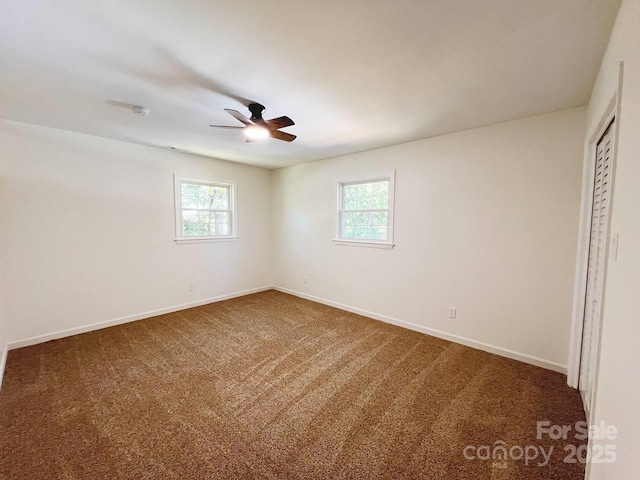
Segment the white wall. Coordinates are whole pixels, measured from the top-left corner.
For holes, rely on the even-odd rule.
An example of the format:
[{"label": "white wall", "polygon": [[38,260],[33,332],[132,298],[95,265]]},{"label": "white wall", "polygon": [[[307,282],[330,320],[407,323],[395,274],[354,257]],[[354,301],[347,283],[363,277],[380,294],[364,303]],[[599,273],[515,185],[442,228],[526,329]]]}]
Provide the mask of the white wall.
[{"label": "white wall", "polygon": [[[479,342],[561,369],[566,363],[580,184],[581,155],[585,110],[579,108],[363,153],[273,171],[9,121],[0,121],[0,253],[7,341],[15,345],[29,339],[275,284],[282,287]],[[392,168],[397,170],[396,223],[396,249],[388,250],[333,246],[335,183],[339,177]],[[239,242],[190,245],[174,244],[173,173],[186,176],[238,181]],[[458,307],[458,320],[447,319],[447,306]],[[189,283],[196,284],[193,293],[186,290]]]},{"label": "white wall", "polygon": [[615,441],[604,441],[599,443],[615,445],[617,460],[612,464],[592,464],[589,478],[615,480],[637,478],[640,467],[638,448],[640,444],[640,355],[640,317],[638,305],[640,290],[640,35],[640,0],[624,0],[601,69],[588,110],[589,131],[594,129],[618,86],[619,63],[624,60],[624,71],[621,95],[621,110],[618,119],[618,141],[611,224],[611,233],[619,233],[620,242],[617,262],[610,256],[607,270],[600,355],[595,404],[592,422],[597,423],[603,421],[618,427],[619,435]]},{"label": "white wall", "polygon": [[[0,120],[0,267],[3,277],[5,311],[8,322],[7,339],[11,343],[56,332],[271,285],[270,250],[270,170],[214,160],[42,127]],[[175,245],[173,173],[194,178],[237,181],[239,240],[235,242]],[[195,283],[195,291],[187,291],[188,283]]]},{"label": "white wall", "polygon": [[[276,285],[281,287],[486,344],[542,360],[541,364],[562,370],[566,364],[570,331],[572,292],[580,198],[585,108],[573,109],[386,148],[277,170],[273,175],[274,251]],[[336,182],[342,177],[396,168],[395,250],[334,246],[330,240],[334,238]],[[458,319],[447,319],[449,305],[458,308]],[[303,283],[303,276],[309,276],[308,284]]]}]

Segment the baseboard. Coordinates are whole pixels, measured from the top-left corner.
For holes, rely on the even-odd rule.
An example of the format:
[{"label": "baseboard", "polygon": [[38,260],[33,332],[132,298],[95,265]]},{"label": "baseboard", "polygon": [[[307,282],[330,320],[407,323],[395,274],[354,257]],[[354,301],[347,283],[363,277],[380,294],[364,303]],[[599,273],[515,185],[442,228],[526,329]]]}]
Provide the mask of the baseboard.
[{"label": "baseboard", "polygon": [[7,345],[3,345],[2,350],[0,357],[0,391],[2,387],[3,377],[5,369],[8,351],[8,347]]},{"label": "baseboard", "polygon": [[398,319],[368,311],[304,293],[275,285],[271,288],[278,291],[354,313],[405,328],[423,333],[439,338],[498,355],[550,370],[562,373],[566,375],[567,371],[566,365],[562,365],[554,362],[529,355],[467,338]]},{"label": "baseboard", "polygon": [[526,354],[427,327],[354,307],[279,286],[274,285],[261,287],[205,299],[194,302],[173,306],[83,326],[28,338],[11,343],[4,348],[0,362],[0,388],[8,350],[15,349],[113,326],[186,309],[260,292],[272,289],[371,318],[477,349],[533,365],[565,374],[567,373],[567,366]]},{"label": "baseboard", "polygon": [[201,300],[194,302],[172,306],[160,309],[100,322],[32,337],[10,343],[7,348],[10,350],[33,345],[49,341],[92,331],[134,321],[204,305],[264,291],[272,289],[272,285],[242,291]]}]

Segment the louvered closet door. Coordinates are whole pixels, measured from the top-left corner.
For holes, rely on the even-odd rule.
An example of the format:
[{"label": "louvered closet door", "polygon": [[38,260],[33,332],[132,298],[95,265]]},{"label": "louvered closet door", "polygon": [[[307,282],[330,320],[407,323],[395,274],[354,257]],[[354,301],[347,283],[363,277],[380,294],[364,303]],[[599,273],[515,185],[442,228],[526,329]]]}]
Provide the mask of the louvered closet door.
[{"label": "louvered closet door", "polygon": [[596,153],[596,167],[595,172],[588,266],[586,294],[583,331],[579,386],[585,408],[589,408],[592,394],[598,341],[600,328],[605,258],[609,210],[609,202],[611,194],[611,167],[613,151],[613,122],[597,144]]}]

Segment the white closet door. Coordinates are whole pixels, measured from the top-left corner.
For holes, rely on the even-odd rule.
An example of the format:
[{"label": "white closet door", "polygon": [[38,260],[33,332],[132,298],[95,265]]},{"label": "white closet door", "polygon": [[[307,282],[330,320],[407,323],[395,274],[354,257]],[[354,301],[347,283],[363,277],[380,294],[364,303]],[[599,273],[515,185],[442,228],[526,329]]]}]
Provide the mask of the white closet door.
[{"label": "white closet door", "polygon": [[613,151],[613,121],[598,143],[596,150],[596,167],[595,172],[588,267],[581,358],[579,386],[584,406],[588,411],[592,396],[597,349],[599,339],[604,272],[609,210],[609,202],[611,194],[611,167]]}]

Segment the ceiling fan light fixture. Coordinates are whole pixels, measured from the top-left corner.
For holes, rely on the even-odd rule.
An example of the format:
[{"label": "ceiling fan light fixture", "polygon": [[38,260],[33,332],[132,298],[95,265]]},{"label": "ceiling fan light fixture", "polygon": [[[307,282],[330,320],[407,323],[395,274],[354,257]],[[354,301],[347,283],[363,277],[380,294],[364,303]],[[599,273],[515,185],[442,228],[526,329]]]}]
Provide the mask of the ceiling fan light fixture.
[{"label": "ceiling fan light fixture", "polygon": [[267,128],[256,125],[250,125],[244,128],[244,133],[246,137],[252,140],[258,140],[263,139],[269,136],[269,131]]},{"label": "ceiling fan light fixture", "polygon": [[245,126],[209,125],[212,127],[228,129],[242,129],[246,138],[246,142],[252,142],[269,137],[273,139],[287,142],[291,142],[295,140],[297,136],[280,130],[280,129],[295,125],[295,122],[287,116],[283,116],[268,120],[262,119],[262,112],[266,107],[256,103],[252,103],[248,107],[252,115],[250,119],[237,110],[229,109],[223,109],[229,114]]}]

